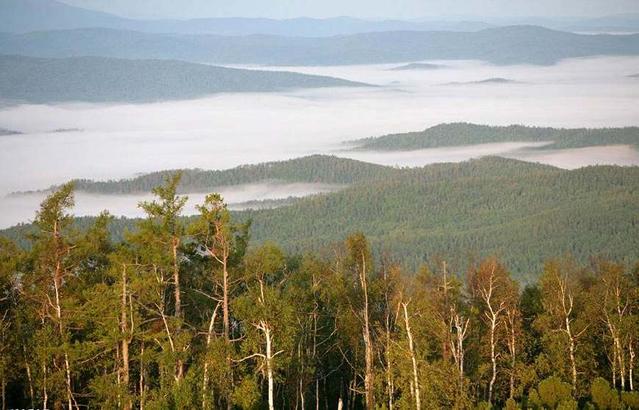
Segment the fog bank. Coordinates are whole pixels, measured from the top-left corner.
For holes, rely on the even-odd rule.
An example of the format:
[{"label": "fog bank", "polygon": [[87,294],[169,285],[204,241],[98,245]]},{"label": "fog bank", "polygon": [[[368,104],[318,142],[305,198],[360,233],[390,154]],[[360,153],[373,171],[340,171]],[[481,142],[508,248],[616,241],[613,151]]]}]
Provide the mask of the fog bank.
[{"label": "fog bank", "polygon": [[[492,125],[516,124],[561,127],[603,127],[639,125],[639,82],[628,76],[637,72],[639,57],[622,58],[596,58],[568,60],[553,66],[496,66],[470,61],[432,61],[443,67],[436,70],[391,70],[403,64],[327,67],[276,67],[306,73],[333,76],[355,81],[377,84],[377,88],[304,90],[281,93],[223,94],[197,100],[131,105],[80,104],[0,106],[0,127],[25,133],[0,136],[0,197],[9,192],[40,189],[75,178],[106,179],[131,177],[140,173],[181,168],[225,169],[244,164],[288,159],[315,153],[331,153],[383,164],[413,166],[445,161],[459,161],[485,155],[501,155],[571,168],[598,163],[637,165],[636,150],[626,147],[600,147],[576,150],[546,151],[532,148],[525,142],[416,151],[408,153],[344,153],[342,141],[394,133],[420,130],[440,123],[461,121]],[[0,214],[19,214],[32,217],[33,204],[21,206],[0,198]],[[483,80],[487,78],[509,78],[518,83],[471,85],[443,85],[451,82],[464,83]]]}]

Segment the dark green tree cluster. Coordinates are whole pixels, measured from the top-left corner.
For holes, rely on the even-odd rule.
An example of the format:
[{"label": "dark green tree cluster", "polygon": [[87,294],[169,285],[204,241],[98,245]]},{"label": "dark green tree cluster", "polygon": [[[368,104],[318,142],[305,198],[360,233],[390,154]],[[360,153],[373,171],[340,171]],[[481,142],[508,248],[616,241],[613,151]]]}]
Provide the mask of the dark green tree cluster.
[{"label": "dark green tree cluster", "polygon": [[405,150],[413,150],[431,148],[505,142],[538,142],[547,143],[542,149],[578,148],[583,147],[620,144],[639,145],[639,127],[609,128],[577,128],[573,129],[523,126],[524,125],[493,126],[464,123],[444,123],[426,129],[422,131],[386,135],[379,137],[372,137],[355,141],[358,149],[386,151]]},{"label": "dark green tree cluster", "polygon": [[367,238],[359,232],[321,253],[288,255],[271,242],[249,247],[249,223],[235,223],[219,194],[208,195],[193,219],[180,218],[186,198],[177,194],[179,173],[154,190],[156,200],[139,204],[148,215],[120,244],[111,242],[107,229],[112,217],[103,213],[88,230],[78,231],[72,223],[73,185],[69,183],[47,197],[37,214],[28,249],[23,249],[6,239],[0,239],[0,377],[3,408],[240,409],[428,409],[445,408],[616,409],[639,408],[636,380],[639,325],[639,270],[599,258],[582,267],[563,259],[548,261],[537,283],[521,289],[500,259],[490,257],[470,266],[466,272],[453,272],[444,261],[431,261],[417,272],[404,272],[389,256],[373,254]]}]

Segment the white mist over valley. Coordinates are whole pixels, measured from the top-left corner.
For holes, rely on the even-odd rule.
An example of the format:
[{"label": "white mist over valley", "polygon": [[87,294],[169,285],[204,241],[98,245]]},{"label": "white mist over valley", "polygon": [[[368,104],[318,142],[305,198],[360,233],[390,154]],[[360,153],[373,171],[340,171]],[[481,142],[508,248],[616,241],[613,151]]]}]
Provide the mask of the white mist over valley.
[{"label": "white mist over valley", "polygon": [[[9,192],[43,189],[76,178],[104,180],[132,177],[141,173],[181,168],[224,169],[246,164],[288,159],[316,153],[331,154],[379,164],[410,167],[440,162],[457,162],[488,155],[495,155],[543,163],[569,169],[598,164],[639,165],[639,154],[633,146],[609,146],[559,150],[544,149],[542,144],[525,141],[397,152],[350,151],[345,141],[393,133],[417,131],[436,124],[461,121],[492,125],[516,124],[558,127],[616,127],[636,125],[639,114],[639,79],[629,76],[639,71],[639,57],[597,57],[566,60],[551,66],[500,66],[472,61],[436,61],[427,69],[393,70],[402,64],[313,67],[258,67],[270,70],[282,70],[336,77],[373,85],[361,88],[332,88],[262,93],[227,93],[194,100],[138,104],[101,104],[71,103],[52,105],[6,105],[0,108],[0,127],[23,134],[0,136],[0,226],[5,227],[23,221],[34,212],[41,196],[6,198]],[[267,185],[260,191],[239,189],[242,198],[236,199],[232,190],[225,194],[231,203],[299,196],[325,191],[325,187],[296,187]],[[106,208],[117,215],[136,216],[140,214],[132,205],[142,198],[117,198],[110,196],[83,199],[78,193],[79,214],[94,214]],[[503,78],[509,81],[484,81]]]}]

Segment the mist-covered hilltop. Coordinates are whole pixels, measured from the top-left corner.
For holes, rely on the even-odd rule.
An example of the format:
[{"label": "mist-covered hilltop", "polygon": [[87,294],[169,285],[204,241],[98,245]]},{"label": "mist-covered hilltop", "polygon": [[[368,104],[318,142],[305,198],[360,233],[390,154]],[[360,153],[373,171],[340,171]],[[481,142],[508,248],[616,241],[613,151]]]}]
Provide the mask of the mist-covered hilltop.
[{"label": "mist-covered hilltop", "polygon": [[[153,188],[161,184],[169,176],[177,172],[182,172],[181,182],[178,188],[178,192],[186,193],[209,192],[213,189],[228,186],[266,182],[281,183],[311,183],[334,184],[350,184],[370,180],[381,179],[397,173],[399,169],[355,160],[326,155],[312,155],[310,156],[288,160],[241,166],[226,170],[211,170],[193,169],[161,171],[142,175],[134,178],[106,181],[95,181],[84,179],[74,180],[75,189],[80,192],[112,195],[146,193],[150,193]],[[53,186],[50,190],[57,188]]]},{"label": "mist-covered hilltop", "polygon": [[500,126],[492,126],[464,123],[448,123],[434,126],[421,131],[386,135],[352,141],[356,149],[388,151],[414,150],[427,148],[446,147],[489,143],[525,141],[530,142],[549,142],[543,148],[575,148],[593,146],[623,144],[639,146],[639,127],[576,129],[524,126],[520,125]]}]

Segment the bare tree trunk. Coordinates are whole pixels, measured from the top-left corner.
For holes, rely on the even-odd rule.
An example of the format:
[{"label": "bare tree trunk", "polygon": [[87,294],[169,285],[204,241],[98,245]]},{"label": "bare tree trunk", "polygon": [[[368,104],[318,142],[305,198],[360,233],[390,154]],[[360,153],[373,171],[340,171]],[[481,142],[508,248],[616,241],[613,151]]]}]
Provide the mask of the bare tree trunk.
[{"label": "bare tree trunk", "polygon": [[633,375],[634,367],[635,353],[633,345],[633,340],[631,337],[628,343],[629,349],[629,387],[630,391],[634,391],[634,380],[633,382],[634,373]]},{"label": "bare tree trunk", "polygon": [[617,362],[617,357],[616,344],[613,338],[612,347],[612,359],[610,359],[611,364],[612,384],[612,388],[615,389],[617,388],[616,378],[617,374],[616,366]]},{"label": "bare tree trunk", "polygon": [[486,305],[487,311],[484,313],[489,325],[490,333],[490,355],[492,372],[489,384],[488,397],[488,402],[492,404],[494,386],[497,374],[496,331],[501,321],[500,317],[502,312],[505,308],[503,300],[498,306],[495,306],[494,295],[497,285],[495,282],[495,268],[494,266],[489,278],[489,282],[486,287],[479,289],[483,301]]},{"label": "bare tree trunk", "polygon": [[139,383],[140,405],[140,410],[144,410],[145,402],[145,381],[144,374],[145,376],[144,355],[144,341],[142,341],[140,349],[140,360],[139,367],[140,365],[139,379]]},{"label": "bare tree trunk", "polygon": [[[122,335],[121,345],[122,357],[122,362],[120,372],[123,385],[128,396],[129,388],[130,373],[129,356],[129,346],[130,340],[128,324],[127,300],[128,296],[127,285],[128,280],[127,275],[127,266],[123,263],[122,270],[122,277],[121,312],[120,323]],[[130,399],[126,399],[125,405],[123,406],[124,410],[129,410],[133,407]]]},{"label": "bare tree trunk", "polygon": [[511,368],[509,382],[509,397],[514,400],[515,380],[516,356],[516,321],[518,316],[517,312],[514,307],[507,308],[507,316],[510,333],[509,331],[509,335],[508,346],[511,360]]},{"label": "bare tree trunk", "polygon": [[[61,278],[62,276],[61,263],[58,259],[56,263],[55,275],[54,277],[55,305],[56,317],[61,339],[65,339],[65,334],[62,319],[60,295]],[[64,355],[64,362],[65,380],[68,409],[72,409],[74,401],[72,390],[71,373],[70,364],[68,354],[65,348]]]},{"label": "bare tree trunk", "polygon": [[360,281],[364,298],[363,318],[364,322],[363,329],[363,336],[365,348],[365,375],[364,379],[365,389],[365,398],[367,410],[374,410],[374,385],[373,362],[373,349],[371,335],[370,331],[369,314],[368,298],[365,255],[362,253],[362,268],[360,274]]},{"label": "bare tree trunk", "polygon": [[[174,291],[175,307],[175,316],[178,320],[182,319],[181,296],[180,278],[178,258],[177,251],[181,240],[177,237],[173,237],[172,246],[173,270]],[[184,364],[182,359],[178,358],[176,361],[176,380],[178,383],[182,380],[184,371]],[[178,325],[178,332],[182,325]]]},{"label": "bare tree trunk", "polygon": [[565,324],[566,326],[566,332],[568,336],[569,340],[569,355],[571,366],[572,382],[573,390],[576,390],[577,380],[577,373],[575,357],[575,345],[568,316],[566,316]]},{"label": "bare tree trunk", "polygon": [[343,402],[341,396],[338,400],[338,402],[337,409],[339,410],[343,410]]},{"label": "bare tree trunk", "polygon": [[618,356],[617,356],[619,363],[620,380],[621,384],[621,390],[625,392],[625,358],[623,346],[618,337],[615,342],[617,346]]},{"label": "bare tree trunk", "polygon": [[30,403],[32,408],[36,407],[35,406],[35,398],[33,382],[31,367],[27,359],[26,351],[26,347],[23,343],[22,349],[23,347],[23,353],[25,361],[25,365],[29,387]]},{"label": "bare tree trunk", "polygon": [[464,347],[464,342],[468,329],[469,323],[469,319],[465,319],[451,307],[451,321],[455,328],[455,340],[450,340],[452,354],[458,369],[459,377],[459,391],[461,395],[464,388],[464,358],[465,354]]},{"label": "bare tree trunk", "polygon": [[266,359],[268,383],[268,396],[269,410],[274,410],[274,382],[273,377],[272,358],[273,360],[272,345],[271,332],[270,328],[267,324],[263,324],[263,329],[266,341]]},{"label": "bare tree trunk", "polygon": [[213,334],[215,321],[220,304],[218,303],[211,316],[211,317],[207,333],[206,346],[207,349],[205,353],[203,375],[202,395],[202,399],[203,409],[208,409],[210,404],[209,399],[209,394],[208,390],[209,382],[209,362],[207,356]]},{"label": "bare tree trunk", "polygon": [[47,369],[46,364],[43,364],[43,409],[46,410],[48,409],[48,399],[47,380]]},{"label": "bare tree trunk", "polygon": [[405,303],[402,303],[404,313],[404,317],[405,325],[409,346],[409,352],[411,356],[414,383],[415,399],[415,405],[417,410],[421,409],[420,393],[417,361],[415,355],[413,338],[410,326],[408,313],[407,308],[409,302]]}]

